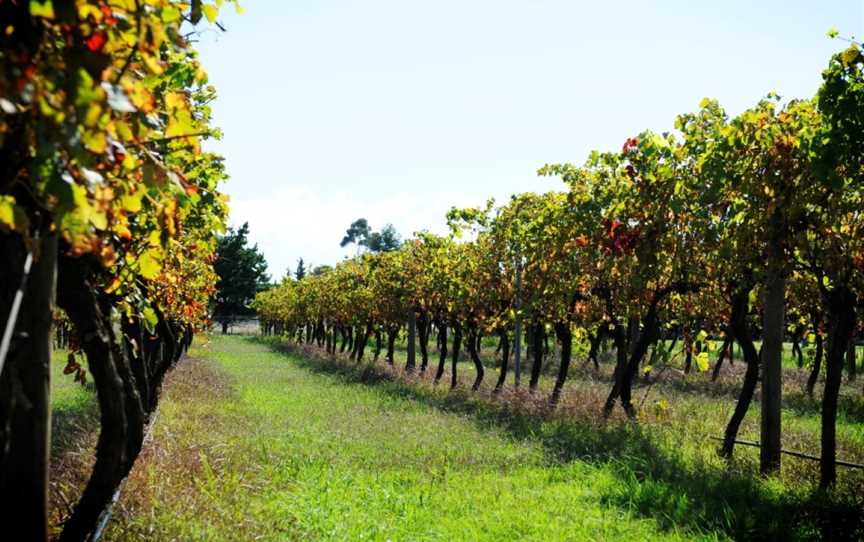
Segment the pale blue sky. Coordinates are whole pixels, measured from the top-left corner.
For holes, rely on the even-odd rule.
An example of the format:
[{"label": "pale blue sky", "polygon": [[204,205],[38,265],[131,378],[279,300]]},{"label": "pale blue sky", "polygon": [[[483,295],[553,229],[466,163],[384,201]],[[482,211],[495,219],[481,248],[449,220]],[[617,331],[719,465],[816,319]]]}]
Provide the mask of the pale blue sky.
[{"label": "pale blue sky", "polygon": [[829,27],[837,27],[843,36],[864,36],[864,0],[786,1],[618,1],[614,2],[443,0],[431,2],[369,0],[365,1],[246,0],[241,17],[227,6],[220,18],[228,33],[204,32],[198,48],[219,94],[213,116],[226,137],[211,147],[225,155],[231,180],[223,188],[231,196],[231,224],[250,223],[251,237],[265,253],[272,275],[278,278],[301,257],[311,264],[333,263],[354,252],[337,246],[349,223],[363,215],[376,229],[391,221],[403,235],[422,229],[445,232],[444,214],[451,205],[479,205],[490,196],[504,202],[513,193],[561,188],[555,180],[536,178],[536,169],[548,162],[582,162],[592,149],[618,149],[625,138],[645,129],[671,130],[675,114],[695,109],[703,96],[718,98],[730,113],[737,113],[773,90],[787,98],[813,96],[829,56],[845,44],[825,37]]}]

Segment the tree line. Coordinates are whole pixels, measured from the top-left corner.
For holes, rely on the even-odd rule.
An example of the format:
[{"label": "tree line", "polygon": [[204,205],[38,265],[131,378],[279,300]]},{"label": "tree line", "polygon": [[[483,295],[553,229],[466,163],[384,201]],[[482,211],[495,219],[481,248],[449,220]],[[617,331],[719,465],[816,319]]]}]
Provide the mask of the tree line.
[{"label": "tree line", "polygon": [[783,342],[791,340],[803,365],[800,344],[806,336],[816,347],[808,389],[811,394],[824,366],[821,423],[821,486],[830,488],[836,480],[836,418],[844,361],[850,379],[855,377],[854,343],[861,335],[860,312],[864,297],[864,61],[859,43],[831,57],[816,97],[787,101],[772,93],[736,117],[729,116],[715,100],[703,99],[697,111],[677,116],[673,133],[644,132],[626,139],[619,152],[592,152],[583,165],[553,164],[540,168],[539,175],[560,177],[567,187],[563,191],[518,194],[505,204],[449,211],[450,236],[420,232],[393,251],[361,254],[316,277],[285,281],[281,286],[258,295],[255,303],[264,331],[316,343],[332,353],[350,343],[349,357],[361,361],[371,337],[375,339],[376,360],[386,340],[386,360],[393,362],[394,343],[401,329],[408,332],[407,370],[415,370],[419,343],[421,372],[428,368],[430,335],[437,330],[439,353],[435,381],[444,376],[449,344],[452,349],[451,385],[456,385],[456,361],[463,346],[476,368],[475,391],[486,376],[478,354],[479,336],[499,336],[501,356],[496,390],[506,385],[511,350],[521,353],[522,327],[531,345],[530,389],[537,389],[543,365],[546,337],[553,336],[560,346],[560,362],[550,402],[557,403],[567,380],[574,341],[586,341],[595,363],[600,341],[611,341],[616,351],[614,377],[601,415],[609,416],[618,404],[631,419],[637,415],[632,396],[634,379],[680,338],[688,351],[687,363],[707,369],[706,347],[711,339],[722,342],[720,364],[733,343],[739,345],[748,368],[719,453],[731,459],[737,432],[759,385],[761,389],[761,471],[767,475],[780,469]]}]

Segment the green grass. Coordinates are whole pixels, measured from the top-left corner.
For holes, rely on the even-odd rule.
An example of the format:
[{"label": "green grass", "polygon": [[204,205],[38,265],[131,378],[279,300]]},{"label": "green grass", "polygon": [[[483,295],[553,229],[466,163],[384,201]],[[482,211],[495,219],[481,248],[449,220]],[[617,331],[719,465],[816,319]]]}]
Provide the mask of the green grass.
[{"label": "green grass", "polygon": [[51,402],[54,412],[61,411],[79,411],[94,402],[95,397],[92,382],[83,386],[74,380],[72,376],[62,374],[66,364],[67,351],[60,349],[52,352],[51,381]]},{"label": "green grass", "polygon": [[[839,468],[838,490],[825,496],[818,491],[818,462],[784,456],[781,476],[762,482],[758,469],[758,448],[737,446],[733,463],[727,464],[716,455],[718,443],[710,437],[721,436],[735,404],[744,367],[740,361],[731,369],[725,367],[718,382],[710,382],[710,373],[693,372],[686,376],[675,363],[651,384],[639,377],[633,393],[640,410],[638,426],[624,423],[619,409],[608,424],[598,418],[611,382],[612,363],[607,359],[598,373],[577,358],[560,406],[551,414],[544,401],[550,391],[557,360],[551,359],[546,363],[538,392],[533,396],[519,395],[514,409],[507,396],[495,398],[489,392],[497,376],[492,348],[481,353],[487,368],[487,378],[477,395],[464,392],[475,376],[471,362],[459,362],[460,388],[448,393],[445,386],[432,387],[428,376],[403,383],[404,352],[398,351],[395,370],[388,371],[393,382],[375,384],[393,392],[422,400],[439,408],[469,414],[485,426],[505,428],[510,434],[542,443],[549,455],[563,461],[588,460],[614,469],[621,485],[603,496],[629,510],[635,510],[669,528],[688,528],[700,532],[717,531],[739,539],[859,539],[864,533],[862,494],[864,471]],[[807,398],[802,389],[807,372],[787,367],[784,375],[783,448],[819,454],[819,384],[816,399]],[[838,457],[864,464],[864,401],[857,383],[844,382],[838,423]],[[368,372],[382,370],[345,361],[331,360],[307,350],[318,361],[305,363],[312,370],[334,371],[353,381],[369,381]],[[739,439],[759,440],[759,396],[758,392],[739,433]],[[273,339],[279,348],[297,349]],[[449,372],[442,381],[449,383]]]},{"label": "green grass", "polygon": [[515,434],[505,426],[487,424],[471,413],[441,408],[424,396],[412,396],[393,382],[368,387],[339,374],[317,372],[308,360],[273,351],[264,344],[237,337],[214,337],[207,348],[196,348],[192,355],[201,359],[184,361],[167,384],[153,441],[134,472],[106,538],[113,540],[274,540],[297,539],[356,540],[621,540],[715,538],[719,535],[690,528],[682,531],[641,515],[617,498],[630,489],[611,464],[564,459],[551,452],[544,441]]},{"label": "green grass", "polygon": [[[692,436],[692,440],[683,444],[713,450],[703,441],[712,436],[721,436],[734,409],[745,369],[740,348],[735,346],[735,365],[731,367],[727,359],[716,383],[709,380],[719,352],[720,343],[716,342],[709,353],[710,367],[706,373],[700,373],[694,364],[690,375],[683,375],[683,354],[673,358],[667,367],[654,367],[654,375],[661,373],[657,382],[648,387],[645,380],[637,379],[634,389],[634,399],[650,415],[659,400],[670,407],[660,421]],[[825,372],[824,361],[813,399],[804,392],[804,385],[809,374],[809,366],[799,370],[789,342],[784,347],[783,431],[785,448],[819,455],[821,393]],[[837,422],[838,457],[864,464],[864,396],[861,392],[861,381],[850,382],[845,378],[845,365]],[[570,400],[585,400],[586,391],[604,397],[611,385],[611,372],[614,365],[614,350],[601,353],[601,372],[597,374],[585,364],[587,345],[574,343],[574,358],[566,389],[577,395]],[[785,457],[789,466],[786,473],[789,480],[804,481],[809,489],[818,481],[818,464]],[[481,358],[486,369],[485,385],[492,386],[498,375],[495,348],[497,341],[494,337],[484,337]],[[759,441],[759,388],[739,433],[739,439]],[[559,361],[553,356],[545,361],[539,389],[548,394],[557,373]],[[841,482],[848,487],[864,485],[864,471],[851,471],[840,469]],[[469,383],[476,373],[463,346],[457,371]],[[757,448],[739,448],[741,459],[753,466],[758,457]],[[396,365],[404,365],[406,357],[404,344],[397,343]],[[433,372],[439,362],[433,339],[430,346],[430,362]],[[527,383],[532,361],[523,357],[523,381]],[[449,379],[450,360],[448,358],[445,382]],[[803,346],[806,364],[808,352],[807,344]],[[858,361],[862,358],[862,347],[858,347]],[[513,382],[511,360],[511,375],[508,379],[508,386]],[[682,341],[678,341],[675,352],[680,350]]]},{"label": "green grass", "polygon": [[[707,374],[682,375],[677,364],[650,388],[640,378],[634,395],[642,407],[638,426],[623,421],[619,412],[606,424],[597,416],[610,383],[608,359],[599,375],[577,358],[560,407],[551,412],[545,402],[558,361],[546,364],[539,394],[489,394],[498,372],[494,369],[494,342],[483,344],[487,378],[478,394],[465,391],[474,374],[471,362],[459,362],[461,387],[454,391],[400,371],[405,353],[397,350],[397,368],[330,359],[313,350],[300,351],[279,340],[215,336],[169,375],[154,432],[126,485],[105,540],[465,540],[488,539],[612,540],[619,539],[857,539],[864,531],[862,495],[864,472],[841,469],[839,490],[828,496],[814,492],[818,464],[785,456],[781,476],[763,482],[758,476],[758,450],[739,446],[731,466],[718,459],[708,435],[721,435],[739,387],[742,362],[711,383]],[[53,378],[52,506],[54,524],[58,524],[86,481],[99,424],[93,385],[83,387],[62,374],[63,352],[56,354]],[[801,393],[801,372],[788,365],[784,377],[784,447],[818,454],[819,384],[815,400]],[[838,425],[839,456],[864,463],[864,405],[859,384],[844,383]],[[759,440],[758,395],[742,427],[740,438]]]},{"label": "green grass", "polygon": [[63,350],[55,350],[52,357],[51,376],[51,402],[52,406],[51,431],[51,471],[49,479],[50,483],[50,520],[53,534],[59,534],[60,526],[70,513],[70,508],[77,500],[89,475],[99,424],[99,414],[94,387],[88,374],[88,382],[84,385],[74,381],[73,376],[62,374],[66,364],[67,351]]}]

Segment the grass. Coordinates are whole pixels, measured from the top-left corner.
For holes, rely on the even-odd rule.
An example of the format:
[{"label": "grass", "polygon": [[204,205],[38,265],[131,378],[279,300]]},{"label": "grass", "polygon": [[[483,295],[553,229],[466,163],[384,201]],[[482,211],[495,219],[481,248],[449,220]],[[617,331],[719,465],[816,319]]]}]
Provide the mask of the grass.
[{"label": "grass", "polygon": [[[628,423],[618,414],[605,424],[597,416],[609,384],[608,363],[599,374],[577,362],[560,407],[552,412],[545,401],[556,364],[550,362],[538,394],[508,391],[494,397],[489,387],[498,375],[492,370],[478,394],[465,391],[474,375],[470,362],[460,362],[460,387],[452,392],[416,374],[403,374],[404,351],[397,354],[397,366],[359,364],[275,340],[219,336],[199,347],[168,378],[153,438],[136,465],[105,538],[111,540],[433,540],[524,539],[576,540],[655,539],[861,539],[863,473],[841,469],[839,490],[829,496],[813,491],[818,465],[786,457],[780,477],[763,481],[758,476],[758,450],[739,447],[731,466],[718,459],[710,435],[720,435],[733,406],[744,364],[737,363],[712,384],[704,373],[685,376],[674,366],[649,387],[641,381],[634,396],[642,402],[639,425]],[[801,373],[790,368],[784,376],[784,447],[818,453],[818,402],[803,395]],[[841,458],[864,461],[863,408],[859,388],[845,384],[838,428]],[[758,403],[753,403],[740,437],[758,441]],[[59,405],[70,400],[63,395],[89,397],[92,412],[92,392],[79,387],[54,394]],[[493,348],[484,348],[484,361],[493,366]],[[87,442],[86,431],[81,430],[77,442]]]},{"label": "grass", "polygon": [[200,347],[169,378],[152,442],[132,474],[106,538],[113,540],[272,540],[299,539],[354,540],[617,540],[716,538],[715,533],[661,529],[659,523],[611,502],[609,497],[624,489],[614,468],[584,461],[560,461],[537,439],[517,437],[505,428],[480,424],[474,415],[442,409],[420,397],[407,395],[390,385],[364,386],[337,374],[315,372],[307,359],[272,351],[267,345],[238,337],[214,337],[207,348]]},{"label": "grass", "polygon": [[[726,359],[717,382],[710,379],[721,343],[716,342],[710,354],[710,370],[701,374],[694,363],[690,375],[683,373],[683,355],[674,356],[667,367],[655,367],[652,375],[638,379],[634,388],[634,401],[642,407],[643,417],[679,428],[686,427],[686,432],[700,443],[713,436],[721,437],[735,406],[746,366],[743,362],[740,348],[736,348],[734,366]],[[810,367],[798,369],[796,360],[791,352],[791,344],[786,343],[783,361],[783,439],[785,448],[819,455],[821,392],[825,371],[824,365],[812,399],[804,391]],[[837,423],[838,457],[864,464],[864,396],[861,392],[861,381],[848,382],[844,373]],[[611,386],[615,351],[601,353],[601,371],[596,372],[584,362],[587,345],[579,344],[574,347],[574,358],[567,386],[571,401],[585,401],[587,397],[605,396]],[[818,481],[818,464],[791,459],[786,470],[789,479],[798,482],[804,481],[809,489]],[[758,387],[754,399],[739,433],[739,439],[759,441],[759,406],[760,393]],[[484,336],[482,359],[487,372],[485,385],[490,386],[497,380],[496,339]],[[549,394],[558,368],[558,360],[553,357],[545,361],[540,384],[541,394]],[[849,471],[841,469],[841,482],[850,490],[864,486],[864,471]],[[465,382],[470,382],[475,374],[472,363],[467,361],[467,352],[462,352],[458,370]],[[758,459],[758,449],[738,448],[746,461]],[[404,365],[406,354],[403,345],[398,345],[396,359],[397,365]],[[523,358],[523,382],[527,383],[532,360]],[[438,355],[430,352],[430,366],[437,367]],[[598,406],[585,414],[590,418],[601,411]],[[862,360],[862,347],[858,347],[857,359]],[[512,383],[512,361],[508,386]],[[808,348],[803,344],[806,360]],[[679,340],[675,353],[682,347]],[[447,368],[449,376],[450,362],[448,358]]]},{"label": "grass", "polygon": [[[395,370],[384,370],[391,385],[442,408],[468,413],[488,426],[504,427],[512,434],[537,440],[561,461],[586,460],[612,466],[625,488],[608,496],[612,502],[656,519],[662,526],[721,532],[738,539],[860,539],[864,533],[862,494],[864,471],[840,468],[837,491],[827,495],[817,492],[818,463],[785,456],[781,476],[763,482],[758,475],[758,449],[738,446],[731,465],[716,456],[717,443],[710,437],[721,436],[735,403],[744,367],[740,362],[724,369],[718,382],[710,382],[710,374],[694,372],[687,376],[674,364],[651,384],[640,378],[635,388],[636,403],[641,405],[638,426],[625,423],[619,410],[609,424],[597,419],[611,382],[611,363],[603,364],[599,373],[579,362],[574,368],[561,404],[554,413],[545,405],[557,363],[549,362],[536,395],[494,397],[489,389],[498,374],[490,373],[479,393],[449,392],[431,385],[428,375],[406,377],[401,370],[405,353],[399,353]],[[819,455],[819,402],[802,393],[806,373],[790,368],[784,373],[784,447]],[[843,383],[838,430],[838,456],[860,463],[864,462],[863,400],[856,383]],[[309,368],[336,372],[359,381],[367,381],[370,367],[324,357],[306,348],[305,360],[320,357]],[[759,397],[758,393],[738,436],[750,440],[759,440]],[[471,363],[459,361],[460,390],[466,390],[475,375]],[[486,366],[494,366],[491,348],[484,356]]]},{"label": "grass", "polygon": [[92,380],[83,386],[73,380],[72,376],[63,374],[67,354],[66,350],[55,350],[52,357],[51,386],[51,401],[52,407],[51,432],[50,521],[53,534],[59,534],[60,525],[71,513],[72,507],[79,497],[88,478],[92,464],[99,424],[99,412]]}]

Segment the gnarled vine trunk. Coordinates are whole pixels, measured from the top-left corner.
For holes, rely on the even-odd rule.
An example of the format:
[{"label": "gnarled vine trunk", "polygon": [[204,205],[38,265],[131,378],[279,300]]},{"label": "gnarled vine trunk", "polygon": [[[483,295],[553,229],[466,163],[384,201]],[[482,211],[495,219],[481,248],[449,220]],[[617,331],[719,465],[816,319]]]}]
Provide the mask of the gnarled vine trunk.
[{"label": "gnarled vine trunk", "polygon": [[556,335],[561,345],[561,361],[559,371],[550,401],[554,405],[558,404],[567,377],[571,360],[572,342],[572,332],[569,324],[562,322],[558,322],[555,326]]},{"label": "gnarled vine trunk", "polygon": [[484,368],[480,359],[477,345],[479,344],[478,337],[479,336],[475,324],[470,327],[468,344],[469,354],[475,366],[477,375],[472,386],[472,391],[478,390],[482,382],[485,373]]},{"label": "gnarled vine trunk", "polygon": [[395,341],[397,337],[399,330],[399,326],[391,326],[388,330],[387,345],[387,349],[386,360],[390,365],[394,365],[394,357]]},{"label": "gnarled vine trunk", "polygon": [[443,322],[439,322],[438,328],[439,362],[434,381],[437,384],[443,376],[445,368],[448,353],[447,346],[447,336],[448,328],[447,324]]},{"label": "gnarled vine trunk", "polygon": [[87,356],[89,369],[93,377],[100,409],[101,428],[96,451],[96,460],[89,480],[79,501],[61,533],[61,541],[77,541],[85,539],[96,527],[101,513],[109,503],[118,485],[131,469],[143,441],[144,413],[128,364],[115,340],[108,315],[89,280],[90,268],[84,261],[63,257],[59,266],[58,279],[58,303],[66,312],[77,328],[82,348]]},{"label": "gnarled vine trunk", "polygon": [[806,392],[808,396],[812,397],[817,380],[821,371],[821,367],[824,353],[824,340],[820,329],[822,324],[823,318],[822,312],[814,311],[811,315],[814,327],[813,332],[815,336],[815,353],[813,363],[806,385]]},{"label": "gnarled vine trunk", "polygon": [[758,381],[759,365],[759,357],[746,322],[749,295],[753,284],[747,283],[734,291],[732,295],[730,322],[730,329],[733,336],[741,347],[745,363],[747,365],[741,390],[733,414],[728,423],[725,431],[723,443],[719,452],[720,456],[728,459],[732,457],[736,438],[741,424],[749,408]]},{"label": "gnarled vine trunk", "polygon": [[430,330],[430,323],[426,312],[422,311],[418,317],[417,322],[419,337],[419,345],[421,356],[421,363],[420,372],[424,374],[427,369],[429,359],[428,354],[428,342]]},{"label": "gnarled vine trunk", "polygon": [[510,343],[508,334],[505,327],[500,333],[501,360],[499,376],[494,390],[497,394],[502,389],[506,381],[509,363],[510,351]]},{"label": "gnarled vine trunk", "polygon": [[838,286],[826,295],[828,323],[828,350],[826,362],[826,375],[821,414],[821,442],[820,487],[825,488],[832,486],[836,481],[836,419],[839,393],[845,353],[855,327],[855,299],[853,293],[845,286]]},{"label": "gnarled vine trunk", "polygon": [[457,366],[462,340],[462,327],[459,321],[455,321],[453,326],[454,330],[452,360],[451,383],[451,389],[455,388],[457,384]]},{"label": "gnarled vine trunk", "polygon": [[[14,531],[19,540],[47,540],[48,460],[50,436],[50,372],[52,337],[51,327],[56,277],[57,239],[52,234],[38,242],[26,283],[9,350],[0,377],[0,514],[8,533]],[[14,234],[0,234],[0,251],[6,259],[0,267],[0,333],[6,330],[14,298],[21,285],[27,252],[22,239]]]},{"label": "gnarled vine trunk", "polygon": [[544,350],[544,340],[545,330],[543,324],[539,322],[535,322],[531,327],[531,352],[533,355],[533,360],[529,385],[529,390],[533,392],[538,387],[540,375],[542,370],[542,366]]}]

